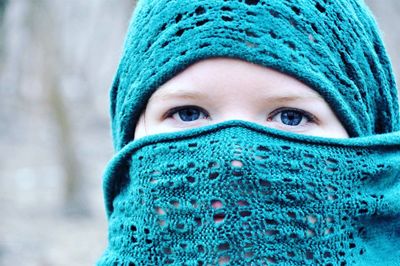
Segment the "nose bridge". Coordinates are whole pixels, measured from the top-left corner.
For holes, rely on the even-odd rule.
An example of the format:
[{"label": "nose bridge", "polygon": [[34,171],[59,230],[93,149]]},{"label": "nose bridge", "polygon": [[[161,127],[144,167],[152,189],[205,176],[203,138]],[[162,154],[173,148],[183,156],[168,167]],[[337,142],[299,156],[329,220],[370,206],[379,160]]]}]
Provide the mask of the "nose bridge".
[{"label": "nose bridge", "polygon": [[220,113],[220,121],[237,120],[241,120],[253,122],[257,122],[257,116],[255,108],[253,104],[246,99],[246,97],[243,97],[237,100],[233,101],[232,101],[223,108]]}]

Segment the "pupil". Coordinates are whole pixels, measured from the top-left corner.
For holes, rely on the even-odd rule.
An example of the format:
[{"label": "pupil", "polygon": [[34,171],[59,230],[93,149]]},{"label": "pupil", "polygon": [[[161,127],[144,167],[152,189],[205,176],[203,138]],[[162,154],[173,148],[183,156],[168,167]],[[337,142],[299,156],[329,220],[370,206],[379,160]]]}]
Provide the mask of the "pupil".
[{"label": "pupil", "polygon": [[199,119],[200,115],[200,114],[199,110],[194,109],[192,108],[193,109],[188,109],[180,110],[178,113],[181,120],[186,122],[193,121]]},{"label": "pupil", "polygon": [[296,111],[283,111],[281,115],[281,120],[283,124],[291,126],[295,126],[299,125],[302,120],[302,114]]}]

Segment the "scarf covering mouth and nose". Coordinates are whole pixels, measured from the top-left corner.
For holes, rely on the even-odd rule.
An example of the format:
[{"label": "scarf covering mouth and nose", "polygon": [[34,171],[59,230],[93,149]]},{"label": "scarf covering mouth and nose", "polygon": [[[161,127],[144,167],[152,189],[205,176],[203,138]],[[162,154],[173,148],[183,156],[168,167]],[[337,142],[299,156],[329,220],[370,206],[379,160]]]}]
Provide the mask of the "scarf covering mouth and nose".
[{"label": "scarf covering mouth and nose", "polygon": [[105,175],[104,186],[109,218],[109,246],[97,265],[400,265],[400,132],[369,137],[337,140],[318,137],[303,136],[266,128],[252,123],[237,120],[180,132],[150,136],[128,144],[111,162]]}]

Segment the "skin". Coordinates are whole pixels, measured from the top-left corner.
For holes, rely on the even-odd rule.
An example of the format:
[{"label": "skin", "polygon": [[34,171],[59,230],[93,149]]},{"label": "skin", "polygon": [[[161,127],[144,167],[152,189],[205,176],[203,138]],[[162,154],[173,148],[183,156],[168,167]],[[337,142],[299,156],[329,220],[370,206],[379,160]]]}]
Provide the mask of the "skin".
[{"label": "skin", "polygon": [[151,96],[144,111],[141,115],[135,130],[135,139],[150,135],[182,130],[209,125],[229,120],[245,120],[273,128],[300,134],[334,138],[348,138],[348,134],[327,103],[316,91],[294,78],[278,71],[237,59],[223,58],[213,58],[197,62],[165,83]]}]

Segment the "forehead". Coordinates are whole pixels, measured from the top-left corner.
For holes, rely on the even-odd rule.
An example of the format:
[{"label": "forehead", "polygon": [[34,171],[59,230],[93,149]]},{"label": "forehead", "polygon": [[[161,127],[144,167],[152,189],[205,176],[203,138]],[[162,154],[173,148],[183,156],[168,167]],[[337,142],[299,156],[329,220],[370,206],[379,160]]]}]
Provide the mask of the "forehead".
[{"label": "forehead", "polygon": [[153,100],[155,98],[167,99],[176,97],[191,98],[207,97],[219,95],[230,97],[260,97],[280,99],[308,99],[313,98],[322,100],[322,97],[313,89],[293,77],[275,70],[241,60],[228,58],[213,58],[200,61],[192,65],[162,85],[152,96]]}]

